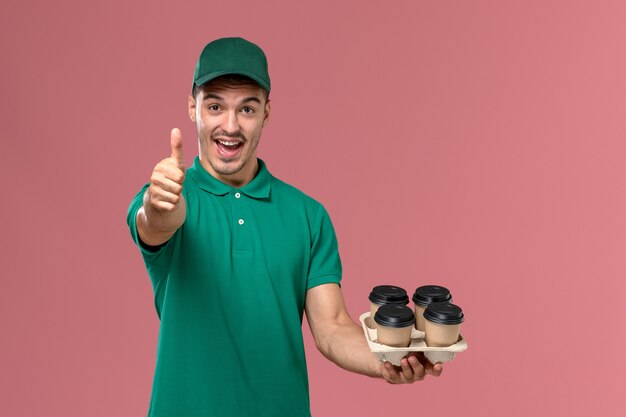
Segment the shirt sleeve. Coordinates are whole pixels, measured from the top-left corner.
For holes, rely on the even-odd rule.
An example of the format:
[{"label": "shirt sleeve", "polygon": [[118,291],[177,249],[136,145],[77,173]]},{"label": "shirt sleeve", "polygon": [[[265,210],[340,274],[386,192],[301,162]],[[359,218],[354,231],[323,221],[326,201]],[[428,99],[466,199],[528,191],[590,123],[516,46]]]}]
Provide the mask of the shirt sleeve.
[{"label": "shirt sleeve", "polygon": [[157,312],[160,316],[160,300],[163,295],[163,291],[169,272],[173,251],[174,244],[179,234],[178,230],[165,244],[155,247],[149,246],[142,242],[138,235],[137,226],[137,214],[143,203],[143,195],[150,184],[145,184],[139,192],[134,197],[129,206],[127,216],[127,223],[129,227],[131,236],[133,240],[139,249],[151,280],[155,296],[155,303],[157,308]]},{"label": "shirt sleeve", "polygon": [[342,267],[338,249],[338,244],[335,232],[330,218],[323,206],[319,205],[316,218],[312,232],[311,252],[308,277],[307,282],[307,289],[323,284],[330,283],[335,283],[340,284],[342,276]]}]

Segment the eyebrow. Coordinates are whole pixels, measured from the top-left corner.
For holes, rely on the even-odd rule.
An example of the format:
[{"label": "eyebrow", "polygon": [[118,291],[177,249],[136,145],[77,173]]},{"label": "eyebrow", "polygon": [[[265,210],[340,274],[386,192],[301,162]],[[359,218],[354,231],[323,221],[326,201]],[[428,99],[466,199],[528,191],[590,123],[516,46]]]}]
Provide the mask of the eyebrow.
[{"label": "eyebrow", "polygon": [[[224,98],[220,96],[215,94],[210,93],[205,96],[204,97],[205,101],[207,99],[212,99],[220,101],[224,101]],[[253,96],[252,96],[244,98],[241,103],[246,103],[252,101],[256,102],[261,105],[261,102],[258,97]]]}]

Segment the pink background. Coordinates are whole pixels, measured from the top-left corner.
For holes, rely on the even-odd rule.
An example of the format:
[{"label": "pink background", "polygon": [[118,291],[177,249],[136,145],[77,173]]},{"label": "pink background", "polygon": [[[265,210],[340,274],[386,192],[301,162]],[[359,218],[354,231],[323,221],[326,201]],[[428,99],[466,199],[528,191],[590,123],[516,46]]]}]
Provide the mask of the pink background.
[{"label": "pink background", "polygon": [[295,2],[291,1],[173,2],[137,1],[127,2],[31,1],[0,5],[2,161],[1,169],[0,414],[4,416],[145,416],[153,375],[158,328],[149,279],[125,224],[126,207],[157,161],[169,155],[169,130],[181,127],[187,160],[197,154],[193,127],[185,110],[196,58],[206,41],[223,36],[243,36],[260,44],[268,54],[273,85],[273,115],[261,141],[260,154],[275,175],[307,192],[327,206],[337,231],[345,271],[343,289],[353,318],[368,309],[367,296],[372,286],[389,282],[412,290],[420,284],[437,283],[448,286],[467,315],[463,330],[470,348],[445,367],[443,376],[409,386],[395,386],[340,370],[317,353],[306,328],[313,415],[318,416],[373,416],[388,412],[450,416],[623,416],[626,411],[624,348],[626,249],[626,3],[619,1],[399,1],[387,2],[339,1]]}]

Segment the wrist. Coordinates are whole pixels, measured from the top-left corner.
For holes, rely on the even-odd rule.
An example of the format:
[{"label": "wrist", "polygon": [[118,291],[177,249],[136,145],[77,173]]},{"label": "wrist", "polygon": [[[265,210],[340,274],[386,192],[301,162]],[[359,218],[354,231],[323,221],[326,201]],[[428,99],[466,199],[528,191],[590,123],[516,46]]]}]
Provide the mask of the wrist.
[{"label": "wrist", "polygon": [[374,358],[373,367],[373,376],[377,378],[383,378],[383,374],[382,369],[385,363],[377,359],[379,358]]}]

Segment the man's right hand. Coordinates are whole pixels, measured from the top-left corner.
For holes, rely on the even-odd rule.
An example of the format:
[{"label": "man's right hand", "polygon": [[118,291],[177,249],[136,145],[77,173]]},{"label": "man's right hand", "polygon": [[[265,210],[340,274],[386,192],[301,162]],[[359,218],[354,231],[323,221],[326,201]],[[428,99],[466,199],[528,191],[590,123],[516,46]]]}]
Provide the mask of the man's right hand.
[{"label": "man's right hand", "polygon": [[182,193],[185,176],[185,166],[183,154],[182,136],[178,128],[174,128],[171,132],[170,144],[172,149],[170,157],[163,159],[154,167],[150,180],[150,184],[144,195],[143,204],[137,214],[137,227],[140,239],[147,245],[156,246],[166,242],[185,221],[186,205]]},{"label": "man's right hand", "polygon": [[154,168],[150,180],[150,185],[144,197],[144,205],[147,210],[153,210],[157,212],[171,212],[176,210],[182,202],[182,190],[185,177],[185,167],[183,155],[183,151],[182,138],[179,129],[175,128],[171,132],[171,156],[160,161]]}]

